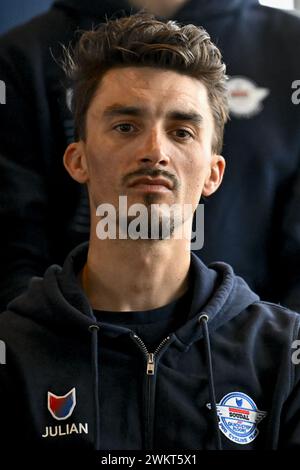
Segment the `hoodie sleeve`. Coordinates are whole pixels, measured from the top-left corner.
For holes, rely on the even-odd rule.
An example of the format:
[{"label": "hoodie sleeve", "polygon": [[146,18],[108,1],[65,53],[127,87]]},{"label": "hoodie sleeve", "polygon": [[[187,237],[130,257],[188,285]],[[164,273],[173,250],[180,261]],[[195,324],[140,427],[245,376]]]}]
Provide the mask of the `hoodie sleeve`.
[{"label": "hoodie sleeve", "polygon": [[298,315],[297,316],[295,330],[291,344],[289,358],[291,362],[290,365],[290,392],[283,406],[280,420],[279,449],[295,449],[300,450],[300,333],[299,329],[300,319]]}]

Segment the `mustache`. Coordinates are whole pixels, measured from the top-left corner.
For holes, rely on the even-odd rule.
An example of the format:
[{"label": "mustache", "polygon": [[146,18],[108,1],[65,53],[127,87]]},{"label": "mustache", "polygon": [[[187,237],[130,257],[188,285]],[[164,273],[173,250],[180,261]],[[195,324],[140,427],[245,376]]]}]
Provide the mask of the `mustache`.
[{"label": "mustache", "polygon": [[131,179],[137,177],[147,176],[155,178],[162,177],[169,180],[173,183],[173,189],[176,190],[179,188],[180,184],[178,178],[173,174],[166,170],[160,169],[148,168],[144,168],[139,170],[138,170],[127,175],[123,178],[123,184],[126,185],[130,180]]}]

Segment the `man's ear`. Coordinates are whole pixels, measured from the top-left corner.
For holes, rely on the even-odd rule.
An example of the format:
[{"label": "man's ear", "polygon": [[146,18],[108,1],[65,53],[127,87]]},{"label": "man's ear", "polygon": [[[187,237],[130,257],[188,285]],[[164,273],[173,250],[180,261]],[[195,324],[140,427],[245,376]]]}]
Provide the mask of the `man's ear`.
[{"label": "man's ear", "polygon": [[205,181],[202,193],[203,196],[208,196],[212,194],[217,190],[220,185],[222,181],[226,165],[225,159],[221,155],[213,154],[212,159],[210,171],[205,180]]},{"label": "man's ear", "polygon": [[78,182],[83,184],[88,182],[89,177],[87,164],[86,160],[86,156],[84,150],[83,144],[82,140],[77,142],[74,142],[68,145],[63,158],[64,165],[66,169],[72,178]]}]

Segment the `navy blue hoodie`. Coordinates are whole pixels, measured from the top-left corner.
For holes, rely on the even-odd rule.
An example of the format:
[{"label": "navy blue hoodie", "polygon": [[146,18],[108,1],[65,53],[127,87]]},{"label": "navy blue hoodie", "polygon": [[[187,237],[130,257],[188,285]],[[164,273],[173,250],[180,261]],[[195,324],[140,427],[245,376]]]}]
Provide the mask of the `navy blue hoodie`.
[{"label": "navy blue hoodie", "polygon": [[219,262],[207,267],[192,253],[190,269],[191,308],[185,324],[176,331],[171,331],[154,353],[146,350],[130,329],[121,326],[97,322],[88,301],[78,283],[77,276],[86,260],[87,246],[82,244],[70,254],[62,268],[56,265],[50,267],[43,278],[33,278],[28,291],[9,304],[9,311],[0,316],[0,338],[6,346],[6,364],[0,365],[0,441],[4,448],[13,443],[17,449],[22,443],[26,448],[45,449],[121,449],[125,450],[178,449],[270,449],[300,447],[300,390],[299,385],[300,367],[297,349],[292,349],[299,333],[299,315],[277,305],[261,302],[241,278],[235,276],[230,266]]},{"label": "navy blue hoodie", "polygon": [[[257,0],[190,0],[174,15],[177,20],[204,26],[221,50],[231,78],[242,77],[232,90],[232,96],[250,95],[245,101],[253,107],[236,112],[235,105],[225,132],[224,154],[227,166],[222,188],[205,201],[205,235],[204,248],[198,254],[205,263],[224,261],[230,264],[264,300],[278,301],[296,310],[300,310],[300,106],[292,103],[292,83],[300,78],[300,19],[285,12],[261,6]],[[66,89],[71,85],[66,82],[62,69],[55,60],[61,58],[62,46],[79,38],[74,32],[83,29],[89,29],[115,14],[131,13],[126,0],[57,0],[47,13],[8,33],[0,39],[0,80],[5,81],[7,90],[7,105],[0,106],[0,218],[1,222],[0,243],[0,311],[4,310],[7,302],[24,290],[31,276],[42,275],[49,264],[61,264],[72,248],[89,237],[89,203],[80,190],[80,186],[69,177],[62,164],[62,156],[68,143],[73,140],[73,122],[66,103]],[[262,97],[253,106],[253,95]]]}]

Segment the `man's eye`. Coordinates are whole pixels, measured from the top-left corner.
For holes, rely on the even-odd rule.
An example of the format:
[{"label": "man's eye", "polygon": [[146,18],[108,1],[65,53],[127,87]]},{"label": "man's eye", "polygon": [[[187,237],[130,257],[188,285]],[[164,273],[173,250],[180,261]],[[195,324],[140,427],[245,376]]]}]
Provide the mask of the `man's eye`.
[{"label": "man's eye", "polygon": [[114,129],[117,130],[122,133],[129,133],[135,129],[133,125],[128,123],[123,123],[115,126]]},{"label": "man's eye", "polygon": [[185,129],[178,129],[174,131],[175,136],[183,140],[186,140],[193,137],[193,134],[189,131]]}]

